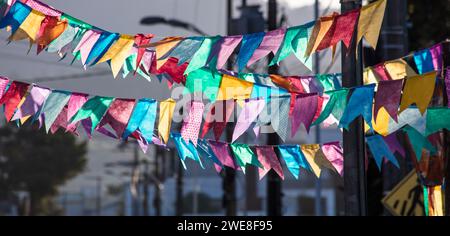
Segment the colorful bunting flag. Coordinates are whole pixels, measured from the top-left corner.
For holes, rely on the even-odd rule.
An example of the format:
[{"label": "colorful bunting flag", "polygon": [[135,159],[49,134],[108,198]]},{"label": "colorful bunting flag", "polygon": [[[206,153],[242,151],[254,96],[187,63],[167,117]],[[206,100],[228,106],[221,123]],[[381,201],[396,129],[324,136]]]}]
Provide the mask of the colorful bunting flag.
[{"label": "colorful bunting flag", "polygon": [[305,157],[301,151],[300,150],[300,146],[298,145],[279,145],[278,148],[282,157],[284,158],[287,167],[297,180],[300,174],[300,167],[301,167],[307,170],[311,170],[307,161]]},{"label": "colorful bunting flag", "polygon": [[185,162],[186,158],[189,158],[195,161],[199,162],[200,166],[204,169],[204,167],[196,149],[194,145],[190,142],[186,143],[180,134],[174,133],[172,133],[171,136],[174,141],[175,144],[178,151],[179,157],[182,162],[184,168],[187,169],[186,166]]},{"label": "colorful bunting flag", "polygon": [[372,48],[376,49],[377,44],[380,31],[384,16],[386,6],[387,2],[386,0],[380,0],[367,5],[362,7],[360,11],[360,16],[358,21],[357,36],[357,45],[364,36],[365,39]]},{"label": "colorful bunting flag", "polygon": [[330,142],[322,145],[322,151],[327,160],[329,161],[336,171],[340,176],[343,176],[344,166],[343,150],[339,142]]},{"label": "colorful bunting flag", "polygon": [[280,178],[284,180],[284,175],[282,169],[281,164],[272,146],[257,146],[255,147],[259,162],[260,162],[263,168],[258,169],[259,173],[259,177],[260,181],[272,168],[280,177]]},{"label": "colorful bunting flag", "polygon": [[203,138],[212,127],[213,129],[215,140],[219,140],[225,128],[227,123],[231,117],[233,113],[235,105],[235,100],[224,100],[222,101],[216,101],[212,106],[205,119],[205,122],[202,130],[201,137]]},{"label": "colorful bunting flag", "polygon": [[16,109],[20,102],[27,92],[30,85],[29,84],[16,81],[13,81],[10,85],[8,89],[1,98],[0,101],[0,105],[5,103],[4,113],[7,121],[10,121]]},{"label": "colorful bunting flag", "polygon": [[262,58],[266,56],[271,52],[275,55],[277,52],[284,37],[286,30],[285,28],[282,28],[274,30],[267,32],[264,36],[264,37],[258,47],[254,50],[253,54],[248,61],[246,65],[249,66],[251,65]]},{"label": "colorful bunting flag", "polygon": [[209,63],[211,68],[215,68],[220,69],[224,66],[228,59],[230,57],[234,50],[242,40],[242,35],[238,35],[236,36],[229,36],[223,37],[216,42],[212,48],[208,59],[208,63]]},{"label": "colorful bunting flag", "polygon": [[15,113],[11,119],[11,121],[15,120],[20,119],[34,115],[40,111],[45,101],[49,95],[51,91],[51,90],[47,88],[43,88],[36,85],[33,85],[28,94],[25,98],[24,96],[24,102],[19,106],[15,112]]},{"label": "colorful bunting flag", "polygon": [[356,87],[351,95],[345,110],[340,120],[339,127],[347,129],[351,122],[356,119],[360,114],[368,124],[372,130],[372,111],[373,99],[375,84],[371,84],[363,86]]},{"label": "colorful bunting flag", "polygon": [[[130,99],[116,98],[111,104],[105,115],[103,117],[98,126],[100,128],[108,124],[109,124],[116,134],[115,138],[121,138],[124,132],[131,117],[132,112],[135,104],[135,99]],[[152,116],[154,117],[156,112],[156,108]],[[143,129],[140,129],[141,133],[145,133]]]},{"label": "colorful bunting flag", "polygon": [[424,74],[426,73],[434,70],[433,60],[431,52],[429,49],[425,49],[414,53],[414,61],[418,70],[419,74]]},{"label": "colorful bunting flag", "polygon": [[427,136],[436,132],[442,129],[445,129],[450,130],[450,109],[446,108],[428,108],[426,115],[426,133],[425,131],[426,136]]},{"label": "colorful bunting flag", "polygon": [[[53,90],[47,98],[42,109],[42,114],[44,115],[44,119],[46,131],[48,133],[53,124],[68,102],[71,96],[71,93],[67,91]],[[66,113],[67,115],[67,110]]]},{"label": "colorful bunting flag", "polygon": [[399,164],[397,160],[393,154],[389,149],[388,144],[387,146],[383,139],[380,135],[372,135],[374,136],[370,136],[366,137],[366,141],[378,167],[380,171],[383,158],[384,157],[387,159],[398,168],[400,168]]},{"label": "colorful bunting flag", "polygon": [[266,102],[265,100],[260,99],[258,100],[246,100],[245,104],[239,115],[233,134],[232,140],[233,142],[239,138],[250,126],[252,122],[254,122],[258,115],[260,114],[264,107]]},{"label": "colorful bunting flag", "polygon": [[204,110],[204,106],[203,102],[199,101],[192,101],[188,109],[189,110],[187,118],[184,121],[181,130],[181,135],[186,142],[187,142],[191,141],[196,147],[197,143],[198,137],[201,124]]},{"label": "colorful bunting flag", "polygon": [[328,102],[318,118],[311,124],[313,125],[317,125],[325,121],[329,116],[331,114],[339,121],[342,117],[346,107],[347,103],[347,98],[349,90],[347,89],[339,89],[341,90],[330,91],[326,93],[330,95],[330,98]]},{"label": "colorful bunting flag", "polygon": [[377,91],[375,97],[374,111],[374,115],[375,121],[378,114],[379,108],[384,107],[391,117],[397,122],[397,115],[400,102],[403,85],[403,80],[391,80],[389,81],[381,81],[378,85]]},{"label": "colorful bunting flag", "polygon": [[110,97],[94,96],[83,104],[83,105],[77,112],[70,120],[70,123],[73,124],[77,122],[85,119],[90,118],[92,125],[90,133],[92,133],[108,109],[112,102],[113,102],[114,98]]},{"label": "colorful bunting flag", "polygon": [[414,151],[415,156],[418,161],[420,161],[422,156],[422,151],[425,147],[429,152],[434,153],[437,151],[435,147],[420,133],[415,129],[412,127],[408,125],[406,125],[403,129],[403,130],[407,135],[409,139],[409,141]]},{"label": "colorful bunting flag", "polygon": [[248,34],[244,35],[242,41],[237,60],[238,68],[239,72],[243,70],[247,65],[250,59],[254,53],[257,48],[259,47],[265,36],[265,32],[258,32],[260,33]]},{"label": "colorful bunting flag", "polygon": [[[147,142],[151,143],[152,141],[153,134],[156,117],[157,107],[157,100],[142,98],[134,105],[134,100],[126,103],[127,107],[128,115],[129,119],[127,123],[123,123],[127,126],[120,135],[122,139],[126,139],[136,131],[138,130],[142,136]],[[133,105],[135,106],[133,110]]]},{"label": "colorful bunting flag", "polygon": [[219,89],[219,91],[217,95],[217,100],[227,100],[231,99],[242,100],[250,98],[253,88],[253,83],[248,82],[229,75],[224,74],[222,77],[221,83]]},{"label": "colorful bunting flag", "polygon": [[177,46],[164,55],[160,57],[160,59],[164,59],[168,58],[173,57],[178,59],[178,65],[184,64],[186,62],[191,59],[194,54],[198,51],[202,44],[204,39],[204,37],[187,37],[189,38],[184,38],[182,41],[177,44]]},{"label": "colorful bunting flag", "polygon": [[403,147],[399,144],[396,134],[398,133],[393,133],[384,137],[383,136],[384,141],[388,146],[390,150],[392,153],[396,153],[396,152],[402,156],[405,157],[405,151]]},{"label": "colorful bunting flag", "polygon": [[212,101],[215,101],[218,93],[222,78],[222,75],[214,71],[209,70],[205,68],[201,68],[192,72],[188,74],[186,80],[184,93],[189,93],[202,92],[202,94]]},{"label": "colorful bunting flag", "polygon": [[172,119],[176,104],[175,100],[174,100],[170,98],[168,99],[160,102],[159,109],[159,117],[158,130],[158,134],[161,139],[164,143],[167,143],[169,138]]},{"label": "colorful bunting flag", "polygon": [[212,161],[217,172],[220,173],[223,168],[223,164],[222,164],[214,153],[212,149],[207,141],[202,139],[199,139],[197,146],[197,150],[201,156],[202,154]]},{"label": "colorful bunting flag", "polygon": [[11,6],[9,10],[3,18],[1,19],[0,24],[0,28],[2,29],[6,27],[10,27],[11,29],[11,34],[13,35],[28,16],[31,13],[32,9],[21,2],[19,1],[15,1],[15,3]]},{"label": "colorful bunting flag", "polygon": [[334,169],[329,162],[324,156],[319,144],[312,144],[308,145],[300,145],[301,151],[305,157],[308,163],[310,168],[317,178],[320,178],[321,172],[323,167],[329,167],[330,169]]},{"label": "colorful bunting flag", "polygon": [[434,92],[436,75],[434,71],[426,74],[418,76],[408,78],[406,80],[400,105],[399,113],[403,112],[407,108],[411,105],[415,103],[419,109],[422,114],[424,114],[432,98]]},{"label": "colorful bunting flag", "polygon": [[313,122],[314,116],[317,110],[318,102],[318,94],[309,94],[307,95],[296,95],[294,100],[290,101],[295,103],[291,118],[292,125],[291,132],[291,137],[295,136],[296,133],[301,124],[303,123],[308,133],[310,129],[311,123]]},{"label": "colorful bunting flag", "polygon": [[263,168],[262,164],[259,162],[257,157],[247,144],[241,144],[233,143],[229,145],[236,159],[237,164],[239,165],[243,172],[244,173],[245,173],[246,165],[248,164],[259,167],[259,168]]},{"label": "colorful bunting flag", "polygon": [[68,25],[68,21],[59,21],[58,18],[51,16],[46,16],[44,20],[42,22],[41,27],[38,33],[37,38],[37,52],[38,54],[45,48],[54,40],[60,36],[66,29]]},{"label": "colorful bunting flag", "polygon": [[185,75],[190,73],[191,72],[201,68],[201,67],[205,66],[208,61],[209,56],[211,52],[212,47],[220,38],[219,36],[216,36],[212,37],[205,37],[200,47],[192,57],[191,62],[190,60],[189,64],[184,73]]},{"label": "colorful bunting flag", "polygon": [[228,148],[228,144],[226,143],[210,140],[208,142],[212,150],[215,155],[223,165],[229,167],[233,169],[238,169],[238,167],[235,162],[233,158],[230,154]]}]

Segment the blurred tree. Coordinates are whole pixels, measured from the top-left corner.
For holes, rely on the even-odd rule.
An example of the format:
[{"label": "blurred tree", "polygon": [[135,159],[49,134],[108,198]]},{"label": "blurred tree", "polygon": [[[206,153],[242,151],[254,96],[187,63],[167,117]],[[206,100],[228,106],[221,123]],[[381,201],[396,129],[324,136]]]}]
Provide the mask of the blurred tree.
[{"label": "blurred tree", "polygon": [[9,125],[0,128],[0,199],[13,199],[17,198],[17,193],[23,191],[28,194],[29,204],[28,214],[33,215],[54,215],[62,213],[54,204],[52,199],[57,193],[57,187],[61,185],[81,172],[82,172],[87,162],[85,157],[86,151],[86,142],[78,143],[73,135],[62,132],[58,132],[53,135],[46,134],[43,129],[37,130],[29,126],[23,126],[19,128]]},{"label": "blurred tree", "polygon": [[450,27],[450,0],[438,1],[410,0],[408,2],[408,20],[410,24],[408,30],[410,49],[412,50],[416,50],[427,47],[444,40],[449,37]]}]

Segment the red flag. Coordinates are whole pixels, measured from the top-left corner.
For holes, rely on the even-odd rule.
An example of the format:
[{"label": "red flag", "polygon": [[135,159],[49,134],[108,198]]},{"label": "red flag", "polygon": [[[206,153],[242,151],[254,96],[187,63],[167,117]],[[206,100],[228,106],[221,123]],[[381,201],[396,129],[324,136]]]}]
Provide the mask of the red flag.
[{"label": "red flag", "polygon": [[[141,61],[146,49],[145,47],[140,47],[140,46],[148,44],[154,36],[153,34],[145,34],[147,35],[141,34],[137,34],[136,36],[135,34],[135,39],[134,43],[135,43],[138,50],[137,58],[136,60],[136,64],[137,68],[139,68]],[[136,74],[136,71],[135,72]]]},{"label": "red flag", "polygon": [[17,107],[22,99],[25,95],[30,85],[31,84],[21,82],[13,81],[10,86],[6,93],[4,95],[0,100],[0,105],[5,103],[5,109],[4,113],[7,120],[9,122],[12,117]]}]

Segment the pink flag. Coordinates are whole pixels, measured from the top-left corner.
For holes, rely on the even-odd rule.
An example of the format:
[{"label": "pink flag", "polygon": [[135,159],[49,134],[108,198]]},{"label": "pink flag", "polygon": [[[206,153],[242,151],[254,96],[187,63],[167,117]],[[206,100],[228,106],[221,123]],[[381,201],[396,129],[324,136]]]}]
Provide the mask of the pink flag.
[{"label": "pink flag", "polygon": [[34,115],[40,110],[44,103],[47,98],[51,92],[51,90],[47,88],[44,88],[34,85],[30,90],[29,94],[26,96],[25,100],[21,106],[17,108],[17,109],[11,120],[15,120],[20,119],[27,116]]},{"label": "pink flag", "polygon": [[286,30],[285,28],[282,28],[267,32],[264,37],[259,46],[254,52],[252,56],[247,63],[247,66],[249,66],[260,59],[267,55],[271,52],[274,54],[276,54],[284,38],[284,37]]},{"label": "pink flag", "polygon": [[203,138],[212,127],[214,134],[216,140],[219,140],[227,123],[231,116],[233,112],[235,105],[235,101],[230,99],[231,100],[226,100],[216,101],[206,116],[204,125],[202,130],[201,137]]},{"label": "pink flag", "polygon": [[238,169],[233,158],[230,154],[228,148],[228,144],[226,143],[210,140],[208,140],[208,142],[214,154],[223,165],[234,169]]},{"label": "pink flag", "polygon": [[242,110],[236,123],[236,125],[233,134],[232,140],[233,142],[237,139],[248,129],[251,124],[257,117],[261,112],[265,106],[265,102],[264,98],[259,100],[247,100]]},{"label": "pink flag", "polygon": [[276,155],[272,146],[259,146],[255,147],[259,162],[263,165],[264,169],[259,168],[259,178],[260,180],[273,168],[276,173],[284,180],[284,175],[283,173],[281,164]]},{"label": "pink flag", "polygon": [[[67,121],[71,121],[70,120],[78,111],[88,99],[88,94],[76,93],[72,93],[68,103],[67,117]],[[75,130],[77,125],[77,121],[76,123],[70,124],[67,125],[66,130],[68,131]]]},{"label": "pink flag", "polygon": [[332,142],[328,143],[324,143],[322,147],[322,151],[327,159],[341,176],[343,176],[343,169],[344,171],[343,164],[343,152],[342,148],[339,143],[340,142]]},{"label": "pink flag", "polygon": [[432,56],[434,69],[437,71],[440,71],[442,68],[442,44],[440,43],[435,45],[430,48],[430,52]]},{"label": "pink flag", "polygon": [[294,107],[291,118],[292,118],[291,122],[292,122],[291,136],[293,137],[296,133],[302,122],[309,133],[310,126],[316,114],[318,105],[318,94],[306,94],[304,95],[297,95],[295,101],[293,98],[292,102],[295,102]]},{"label": "pink flag", "polygon": [[186,142],[188,144],[190,139],[195,146],[197,145],[197,144],[200,127],[201,125],[204,108],[204,106],[203,102],[199,101],[192,101],[190,105],[189,111],[187,119],[184,120],[181,130],[181,135]]},{"label": "pink flag", "polygon": [[101,128],[107,124],[109,124],[116,133],[117,137],[121,137],[126,127],[134,107],[135,101],[134,99],[124,99],[116,98],[112,103],[103,117],[101,121],[97,127]]},{"label": "pink flag", "polygon": [[72,125],[69,127],[67,116],[68,116],[68,109],[66,105],[57,117],[53,124],[51,126],[50,130],[53,135],[59,128],[62,128],[66,130],[66,132],[69,132],[74,134],[78,136],[77,128],[76,125]]},{"label": "pink flag", "polygon": [[220,69],[224,66],[228,59],[242,39],[242,35],[238,35],[236,36],[232,36],[222,37],[219,42],[218,42],[213,46],[210,58],[209,57],[208,61],[213,60],[213,57],[217,56],[217,64],[216,69]]},{"label": "pink flag", "polygon": [[101,33],[97,31],[93,30],[88,30],[83,36],[79,43],[74,50],[74,52],[80,51],[81,55],[82,64],[85,65],[90,52],[97,41],[101,35]]},{"label": "pink flag", "polygon": [[2,98],[5,92],[5,90],[9,82],[9,79],[5,77],[0,76],[0,99]]},{"label": "pink flag", "polygon": [[390,76],[385,69],[384,64],[382,63],[374,66],[373,67],[374,72],[379,76],[382,81],[391,80],[392,80]]}]

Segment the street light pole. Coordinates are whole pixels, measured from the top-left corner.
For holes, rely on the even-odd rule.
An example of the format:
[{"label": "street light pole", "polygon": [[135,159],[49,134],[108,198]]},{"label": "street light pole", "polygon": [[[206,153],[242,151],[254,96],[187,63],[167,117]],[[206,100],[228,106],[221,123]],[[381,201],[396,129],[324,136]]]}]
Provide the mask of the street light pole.
[{"label": "street light pole", "polygon": [[[343,130],[344,166],[344,188],[345,210],[345,214],[351,216],[363,216],[367,215],[367,192],[365,166],[365,155],[364,126],[363,119],[359,117],[351,123],[348,130]],[[343,47],[342,60],[342,81],[343,87],[363,86],[362,73],[362,43],[356,44],[356,35],[353,35],[352,42],[349,49]],[[361,0],[341,0],[341,14],[360,7],[361,5]],[[358,51],[359,59],[356,58],[356,51]]]}]

